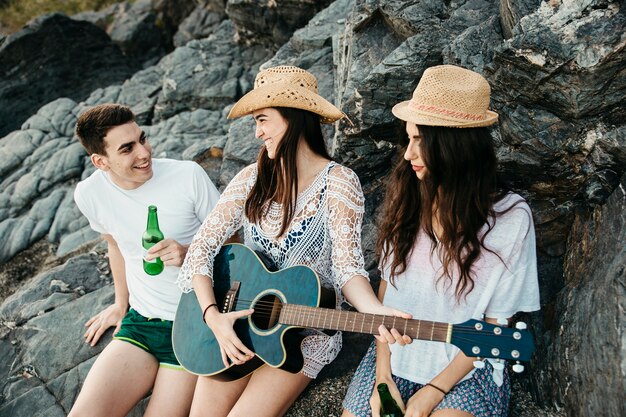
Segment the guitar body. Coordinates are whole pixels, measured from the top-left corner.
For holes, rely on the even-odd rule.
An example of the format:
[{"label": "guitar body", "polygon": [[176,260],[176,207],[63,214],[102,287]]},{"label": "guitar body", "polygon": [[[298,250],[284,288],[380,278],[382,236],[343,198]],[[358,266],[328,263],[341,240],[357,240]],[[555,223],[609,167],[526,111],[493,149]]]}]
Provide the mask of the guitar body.
[{"label": "guitar body", "polygon": [[[221,380],[236,380],[244,377],[265,364],[295,373],[303,368],[303,359],[300,346],[303,337],[300,333],[302,328],[280,324],[277,317],[283,304],[296,304],[306,306],[335,308],[335,292],[322,288],[317,273],[305,266],[294,266],[274,273],[269,270],[260,255],[241,244],[224,245],[214,261],[214,291],[217,303],[221,311],[239,311],[254,307],[255,311],[251,316],[235,321],[234,329],[240,340],[257,355],[243,365],[224,366],[218,344],[213,333],[202,319],[202,311],[194,292],[182,295],[175,318],[172,335],[174,352],[181,365],[190,372],[198,375],[213,376]],[[238,284],[239,288],[231,305],[228,301],[229,291]]]}]

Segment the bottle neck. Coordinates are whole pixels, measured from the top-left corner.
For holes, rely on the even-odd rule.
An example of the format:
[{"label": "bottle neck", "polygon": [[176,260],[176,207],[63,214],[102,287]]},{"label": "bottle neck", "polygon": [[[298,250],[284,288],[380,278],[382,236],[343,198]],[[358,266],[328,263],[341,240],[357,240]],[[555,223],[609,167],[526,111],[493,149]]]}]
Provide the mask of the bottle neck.
[{"label": "bottle neck", "polygon": [[391,395],[387,387],[379,387],[378,390],[381,403],[381,415],[391,415],[396,416],[396,415],[400,416],[402,414],[397,414],[400,410],[397,404]]},{"label": "bottle neck", "polygon": [[148,214],[147,225],[147,229],[150,230],[158,230],[159,228],[158,218],[156,209],[150,209]]}]

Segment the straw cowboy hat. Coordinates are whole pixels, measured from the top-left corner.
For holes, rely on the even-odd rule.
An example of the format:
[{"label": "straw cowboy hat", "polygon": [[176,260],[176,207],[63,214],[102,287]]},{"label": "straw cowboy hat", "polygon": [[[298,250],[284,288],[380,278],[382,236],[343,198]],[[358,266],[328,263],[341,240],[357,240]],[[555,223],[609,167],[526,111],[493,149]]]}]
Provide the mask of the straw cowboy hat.
[{"label": "straw cowboy hat", "polygon": [[411,100],[402,102],[394,106],[392,111],[395,116],[402,120],[420,125],[463,128],[487,126],[495,123],[498,118],[498,113],[488,110],[490,98],[490,87],[486,79],[477,73],[463,68],[451,65],[442,65],[428,68],[424,72],[413,94]]},{"label": "straw cowboy hat", "polygon": [[235,118],[247,115],[258,109],[273,107],[286,107],[306,110],[318,114],[322,123],[332,123],[344,117],[343,113],[336,107],[318,94],[316,78],[309,72],[294,66],[278,66],[263,70],[256,75],[254,89],[243,96],[231,109],[228,118]]}]

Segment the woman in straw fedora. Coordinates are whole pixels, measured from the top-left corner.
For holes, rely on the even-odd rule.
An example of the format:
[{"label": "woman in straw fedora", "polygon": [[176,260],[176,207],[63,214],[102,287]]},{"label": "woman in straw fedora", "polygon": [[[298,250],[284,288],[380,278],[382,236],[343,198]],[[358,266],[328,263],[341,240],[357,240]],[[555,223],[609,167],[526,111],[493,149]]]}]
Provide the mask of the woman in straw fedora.
[{"label": "woman in straw fedora", "polygon": [[[391,174],[381,217],[377,250],[380,255],[381,282],[379,296],[385,304],[410,312],[416,319],[449,323],[462,323],[473,318],[493,322],[505,320],[520,311],[534,311],[539,309],[534,227],[529,207],[519,195],[504,190],[497,182],[495,149],[487,127],[497,122],[498,114],[488,110],[491,90],[486,80],[475,72],[452,65],[430,67],[425,71],[411,99],[393,106],[392,113],[406,123],[405,151]],[[469,358],[455,346],[437,342],[399,340],[399,344],[389,345],[376,342],[370,348],[357,369],[343,404],[345,417],[379,416],[380,400],[374,387],[385,382],[406,416],[506,416],[510,393],[509,379],[503,363]]]},{"label": "woman in straw fedora", "polygon": [[[179,283],[184,291],[195,290],[207,324],[214,333],[222,351],[224,363],[242,364],[255,355],[238,338],[233,329],[234,320],[250,315],[252,310],[222,314],[214,307],[215,299],[211,283],[213,259],[225,241],[242,226],[246,245],[265,254],[280,269],[298,264],[309,266],[318,272],[323,286],[335,290],[339,306],[344,298],[360,311],[406,317],[410,316],[383,305],[376,297],[369,284],[360,245],[360,234],[364,200],[359,181],[353,171],[332,161],[325,148],[320,123],[332,123],[343,117],[343,113],[317,93],[317,80],[308,71],[292,66],[278,66],[261,71],[256,77],[254,89],[241,98],[230,111],[229,119],[251,114],[256,124],[256,135],[263,143],[257,162],[245,168],[235,176],[193,240],[179,276]],[[264,365],[251,375],[238,381],[225,383],[206,377],[199,377],[190,416],[272,416],[283,415],[296,398],[323,367],[334,359],[341,348],[341,332],[331,336],[319,331],[307,330],[301,348],[305,360],[302,372],[294,374]],[[394,337],[387,332],[388,342],[401,337],[394,331]]]}]

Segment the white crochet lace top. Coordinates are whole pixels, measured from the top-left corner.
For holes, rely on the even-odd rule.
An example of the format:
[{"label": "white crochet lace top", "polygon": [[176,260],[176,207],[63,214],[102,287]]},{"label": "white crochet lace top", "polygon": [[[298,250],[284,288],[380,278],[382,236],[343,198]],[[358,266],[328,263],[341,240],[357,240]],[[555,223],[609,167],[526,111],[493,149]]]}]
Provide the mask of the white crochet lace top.
[{"label": "white crochet lace top", "polygon": [[[306,265],[316,271],[323,286],[335,289],[339,307],[344,300],[340,288],[355,275],[368,276],[364,268],[364,261],[361,249],[361,229],[364,210],[364,199],[358,176],[351,170],[334,162],[329,162],[308,187],[298,194],[293,218],[285,234],[277,239],[282,220],[282,205],[271,202],[266,215],[259,224],[250,223],[244,213],[245,201],[256,180],[257,166],[253,164],[245,168],[234,177],[221,196],[216,206],[206,219],[194,238],[178,277],[178,284],[185,293],[192,290],[192,278],[196,273],[212,278],[213,260],[224,242],[243,226],[245,244],[252,249],[264,253],[280,269],[296,265]],[[318,330],[307,330],[302,346],[305,363],[302,372],[310,378],[315,378],[321,369],[336,357],[342,346],[341,332],[329,336]]]}]

